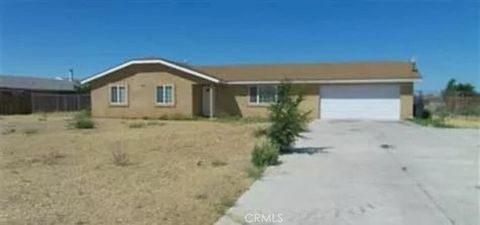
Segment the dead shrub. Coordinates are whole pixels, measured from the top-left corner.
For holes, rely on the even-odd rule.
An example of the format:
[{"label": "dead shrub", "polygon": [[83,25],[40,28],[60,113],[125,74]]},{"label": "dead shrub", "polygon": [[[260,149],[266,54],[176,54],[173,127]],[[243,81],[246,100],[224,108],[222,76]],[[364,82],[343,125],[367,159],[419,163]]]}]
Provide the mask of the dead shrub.
[{"label": "dead shrub", "polygon": [[114,165],[119,166],[128,166],[130,163],[128,156],[126,153],[120,150],[117,150],[112,153],[113,159],[113,161]]},{"label": "dead shrub", "polygon": [[16,129],[14,128],[9,127],[5,128],[4,130],[2,130],[1,134],[4,135],[6,135],[11,134],[16,132]]},{"label": "dead shrub", "polygon": [[42,113],[38,119],[38,121],[43,122],[47,121],[48,117],[48,114],[46,113]]},{"label": "dead shrub", "polygon": [[65,158],[67,156],[58,152],[51,152],[46,155],[44,155],[38,160],[32,160],[32,162],[38,161],[42,163],[43,164],[52,166],[53,165],[58,165],[61,159]]}]

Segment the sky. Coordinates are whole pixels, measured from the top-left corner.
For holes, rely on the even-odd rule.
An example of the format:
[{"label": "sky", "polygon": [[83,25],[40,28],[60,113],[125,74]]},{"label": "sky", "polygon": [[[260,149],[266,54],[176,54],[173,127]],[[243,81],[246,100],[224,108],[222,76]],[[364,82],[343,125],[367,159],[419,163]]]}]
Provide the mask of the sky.
[{"label": "sky", "polygon": [[176,1],[132,0],[127,1],[113,0],[82,1],[56,0],[0,0],[0,74],[50,77],[67,76],[69,68],[73,68],[76,78],[87,77],[132,58],[151,57],[161,57],[194,65],[337,62],[378,61],[409,61],[412,57],[416,60],[423,79],[416,86],[416,91],[433,92],[442,89],[450,78],[475,84],[480,90],[480,1],[415,1],[411,0],[355,1],[240,1]]}]

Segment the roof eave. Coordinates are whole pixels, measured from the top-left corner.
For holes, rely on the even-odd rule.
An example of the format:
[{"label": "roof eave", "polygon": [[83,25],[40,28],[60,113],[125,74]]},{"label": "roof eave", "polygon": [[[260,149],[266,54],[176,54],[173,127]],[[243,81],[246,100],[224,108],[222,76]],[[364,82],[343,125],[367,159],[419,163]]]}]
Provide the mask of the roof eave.
[{"label": "roof eave", "polygon": [[335,79],[325,80],[290,80],[286,81],[282,80],[262,80],[252,81],[254,80],[248,81],[226,81],[225,83],[230,85],[261,84],[277,84],[285,82],[296,84],[329,84],[362,83],[395,83],[416,82],[421,81],[421,78],[402,78],[400,79],[341,79],[333,80]]},{"label": "roof eave", "polygon": [[115,67],[94,75],[81,81],[80,84],[85,84],[119,70],[127,67],[131,65],[142,64],[159,64],[172,68],[179,70],[197,77],[216,83],[221,83],[220,79],[216,78],[204,73],[201,73],[197,71],[184,67],[159,59],[151,59],[149,60],[132,60],[122,64]]}]

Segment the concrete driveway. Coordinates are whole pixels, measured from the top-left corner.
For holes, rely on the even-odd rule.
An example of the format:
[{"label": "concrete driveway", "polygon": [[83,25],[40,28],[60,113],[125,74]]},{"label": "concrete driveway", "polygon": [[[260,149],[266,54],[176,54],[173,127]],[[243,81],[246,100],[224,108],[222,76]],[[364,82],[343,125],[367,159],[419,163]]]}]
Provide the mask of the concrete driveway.
[{"label": "concrete driveway", "polygon": [[255,183],[217,223],[221,225],[230,224],[358,224],[372,225],[399,224],[424,225],[459,224],[474,225],[479,224],[479,197],[480,189],[477,189],[479,171],[478,167],[480,143],[480,134],[478,130],[468,129],[438,129],[422,127],[408,123],[380,122],[315,121],[310,126],[310,131],[297,143],[298,153],[281,156],[282,165],[268,168],[263,178]]}]

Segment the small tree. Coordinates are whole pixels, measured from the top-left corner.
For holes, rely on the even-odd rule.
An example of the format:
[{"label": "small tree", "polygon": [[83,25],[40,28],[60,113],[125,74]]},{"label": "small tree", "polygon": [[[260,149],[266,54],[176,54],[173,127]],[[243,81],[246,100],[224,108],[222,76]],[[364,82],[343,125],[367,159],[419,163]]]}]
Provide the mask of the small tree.
[{"label": "small tree", "polygon": [[469,83],[462,83],[458,82],[454,79],[450,79],[447,84],[444,90],[442,90],[442,95],[445,100],[446,97],[467,96],[474,96],[477,94],[475,90],[475,86]]},{"label": "small tree", "polygon": [[299,105],[304,99],[303,93],[299,90],[297,94],[293,89],[293,86],[289,83],[285,82],[278,86],[277,95],[277,101],[269,107],[270,114],[269,115],[269,120],[271,124],[267,131],[267,135],[271,142],[280,147],[280,151],[284,153],[288,151],[292,144],[295,142],[296,138],[301,136],[300,133],[306,130],[306,128],[310,111],[304,112],[299,109]]},{"label": "small tree", "polygon": [[79,82],[75,82],[74,87],[75,92],[76,92],[80,94],[85,94],[90,92],[90,84],[82,84]]}]

